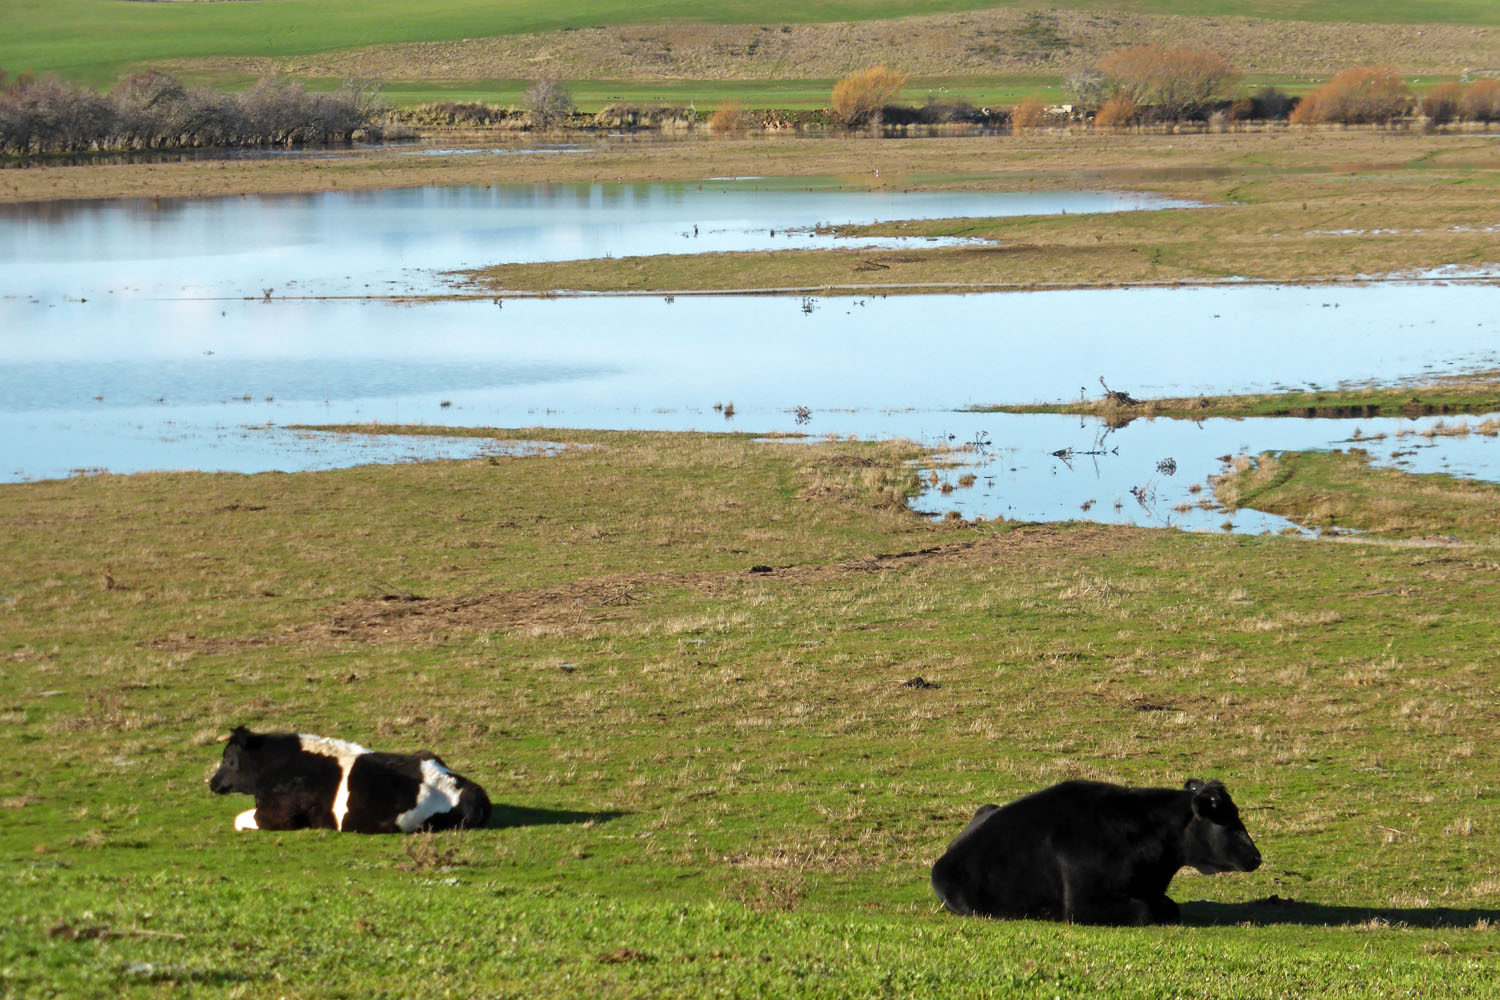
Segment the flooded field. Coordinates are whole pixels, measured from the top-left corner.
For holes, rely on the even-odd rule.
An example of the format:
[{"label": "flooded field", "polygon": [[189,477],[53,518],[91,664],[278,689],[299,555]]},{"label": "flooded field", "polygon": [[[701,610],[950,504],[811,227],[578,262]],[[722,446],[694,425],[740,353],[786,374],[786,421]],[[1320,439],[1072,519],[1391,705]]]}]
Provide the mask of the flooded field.
[{"label": "flooded field", "polygon": [[[827,244],[808,228],[825,221],[1151,208],[1152,202],[1113,195],[863,194],[725,181],[703,185],[434,190],[168,203],[57,204],[0,210],[0,479],[56,478],[85,470],[196,468],[248,472],[487,453],[493,443],[457,438],[347,438],[290,431],[288,425],[357,422],[458,426],[703,429],[910,439],[961,450],[916,506],[929,512],[1039,520],[1074,518],[1219,530],[1226,516],[1201,504],[1222,456],[1292,448],[1367,447],[1379,461],[1500,479],[1495,438],[1422,436],[1435,420],[1139,421],[1113,431],[1094,420],[961,412],[965,406],[1097,397],[1101,379],[1138,397],[1257,391],[1415,378],[1494,366],[1500,343],[1500,288],[1432,283],[1095,290],[883,298],[591,298],[403,303],[385,295],[441,289],[447,269],[516,260]],[[1282,530],[1276,519],[1241,511],[1235,530]]]},{"label": "flooded field", "polygon": [[423,295],[447,289],[446,272],[495,264],[660,254],[855,246],[901,247],[904,240],[843,240],[811,231],[821,223],[863,223],[904,219],[1149,210],[1183,203],[1143,195],[1096,191],[1019,193],[854,191],[839,189],[832,179],[803,179],[797,184],[751,179],[682,184],[500,185],[208,199],[164,199],[0,205],[0,261],[6,269],[0,294],[45,300],[104,296],[194,298]]}]

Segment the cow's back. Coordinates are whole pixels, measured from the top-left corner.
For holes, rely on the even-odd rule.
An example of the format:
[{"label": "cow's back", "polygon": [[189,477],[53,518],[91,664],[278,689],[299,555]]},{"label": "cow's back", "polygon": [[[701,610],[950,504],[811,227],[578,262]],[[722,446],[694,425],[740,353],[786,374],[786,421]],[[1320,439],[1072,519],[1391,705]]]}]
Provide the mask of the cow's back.
[{"label": "cow's back", "polygon": [[1047,788],[1001,807],[987,806],[981,808],[933,866],[931,883],[947,910],[962,915],[1056,918],[1062,890],[1058,864],[1059,831],[1067,828],[1078,809],[1075,795],[1063,786]]},{"label": "cow's back", "polygon": [[473,782],[449,770],[432,753],[396,754],[375,752],[364,755],[355,761],[349,775],[348,809],[342,827],[344,831],[366,833],[387,833],[483,826],[489,820],[491,805],[482,788]]}]

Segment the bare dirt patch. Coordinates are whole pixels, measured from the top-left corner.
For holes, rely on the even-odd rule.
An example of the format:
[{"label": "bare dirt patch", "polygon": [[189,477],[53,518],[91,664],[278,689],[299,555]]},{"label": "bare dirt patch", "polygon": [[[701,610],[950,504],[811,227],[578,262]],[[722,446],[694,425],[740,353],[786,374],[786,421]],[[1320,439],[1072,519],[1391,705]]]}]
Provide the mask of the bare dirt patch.
[{"label": "bare dirt patch", "polygon": [[1021,565],[1063,550],[1075,558],[1127,546],[1131,532],[1099,526],[1033,525],[986,537],[822,565],[777,567],[760,565],[730,572],[617,574],[590,578],[559,586],[438,598],[411,595],[367,597],[338,604],[323,619],[264,636],[233,638],[176,634],[155,639],[144,645],[162,652],[220,654],[255,648],[284,647],[319,649],[350,644],[394,644],[422,646],[454,633],[501,632],[523,629],[543,629],[572,634],[633,617],[633,609],[647,601],[654,588],[685,588],[710,596],[731,594],[750,581],[771,581],[771,586],[816,584],[859,575],[939,565]]},{"label": "bare dirt patch", "polygon": [[1470,67],[1492,65],[1500,48],[1500,28],[1434,24],[1422,25],[1357,24],[1057,10],[997,9],[877,21],[786,25],[642,24],[469,40],[389,45],[282,59],[216,59],[178,62],[176,67],[312,77],[428,80],[561,78],[566,79],[654,79],[775,80],[837,77],[877,63],[894,62],[902,71],[919,76],[992,75],[1057,75],[1093,63],[1109,51],[1131,44],[1194,45],[1225,53],[1245,73],[1329,75],[1362,62],[1390,65],[1402,73],[1456,74]]}]

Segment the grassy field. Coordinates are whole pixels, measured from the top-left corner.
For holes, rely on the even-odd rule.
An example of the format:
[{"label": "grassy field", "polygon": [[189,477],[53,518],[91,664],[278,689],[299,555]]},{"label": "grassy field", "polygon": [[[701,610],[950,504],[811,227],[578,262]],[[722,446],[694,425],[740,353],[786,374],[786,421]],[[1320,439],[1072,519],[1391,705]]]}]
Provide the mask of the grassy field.
[{"label": "grassy field", "polygon": [[[1355,459],[1297,458],[1239,495],[1307,514],[1332,475],[1345,499],[1336,523],[1373,530],[1356,542],[1206,535],[1093,526],[929,523],[903,510],[914,450],[894,444],[756,442],[748,437],[546,432],[585,445],[564,454],[286,475],[157,474],[0,486],[0,707],[1,857],[0,994],[20,996],[551,996],[580,995],[1282,997],[1487,996],[1500,911],[1500,767],[1493,752],[1495,489],[1372,471]],[[1124,930],[958,919],[938,911],[925,870],[973,809],[1072,775],[1160,785],[1195,776],[1225,779],[1267,861],[1252,875],[1178,878],[1184,927]],[[220,735],[236,724],[331,734],[387,749],[430,747],[488,788],[499,807],[491,829],[414,838],[234,833],[231,818],[247,803],[207,793]],[[1421,502],[1408,521],[1391,515],[1393,501]]]}]

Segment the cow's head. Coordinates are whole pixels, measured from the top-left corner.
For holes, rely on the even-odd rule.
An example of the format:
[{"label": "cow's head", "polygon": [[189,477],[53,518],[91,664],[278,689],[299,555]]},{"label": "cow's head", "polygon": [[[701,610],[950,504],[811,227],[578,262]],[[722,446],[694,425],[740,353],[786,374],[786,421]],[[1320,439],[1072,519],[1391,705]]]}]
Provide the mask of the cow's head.
[{"label": "cow's head", "polygon": [[219,767],[209,780],[210,790],[217,795],[235,792],[255,794],[256,761],[254,751],[262,738],[243,727],[236,727],[231,733]]},{"label": "cow's head", "polygon": [[1197,779],[1189,779],[1184,786],[1192,795],[1192,815],[1185,832],[1185,862],[1206,875],[1232,871],[1246,872],[1258,869],[1262,859],[1239,817],[1238,811],[1223,784],[1217,781],[1204,782]]}]

